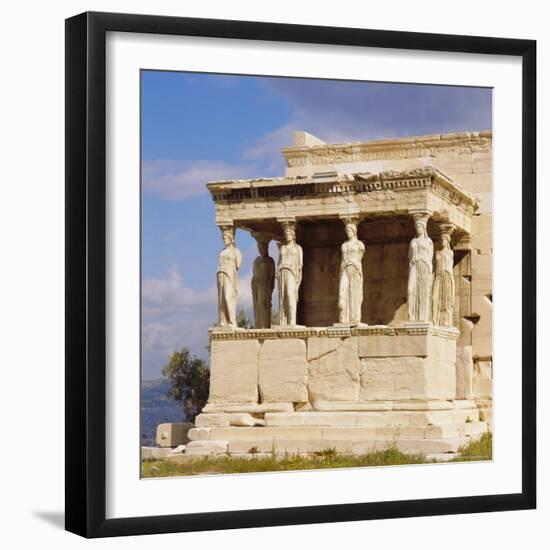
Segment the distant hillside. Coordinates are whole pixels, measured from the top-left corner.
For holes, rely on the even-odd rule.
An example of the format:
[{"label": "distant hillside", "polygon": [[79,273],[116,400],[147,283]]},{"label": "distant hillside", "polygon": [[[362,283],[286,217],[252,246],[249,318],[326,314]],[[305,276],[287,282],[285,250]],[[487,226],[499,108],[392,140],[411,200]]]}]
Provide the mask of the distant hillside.
[{"label": "distant hillside", "polygon": [[178,402],[168,399],[167,394],[171,382],[165,378],[160,378],[155,380],[143,380],[141,388],[141,441],[143,446],[154,446],[156,437],[156,428],[158,424],[169,422],[182,422],[183,414]]}]

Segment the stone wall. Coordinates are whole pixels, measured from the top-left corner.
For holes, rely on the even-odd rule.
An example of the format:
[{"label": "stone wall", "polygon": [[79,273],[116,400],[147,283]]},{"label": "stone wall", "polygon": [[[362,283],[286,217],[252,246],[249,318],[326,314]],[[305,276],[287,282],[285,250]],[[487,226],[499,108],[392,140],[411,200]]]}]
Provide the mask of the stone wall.
[{"label": "stone wall", "polygon": [[283,332],[275,329],[267,329],[250,334],[242,333],[234,339],[213,339],[211,343],[212,365],[209,404],[352,402],[407,400],[451,400],[456,398],[456,376],[455,363],[457,330],[427,327],[419,329],[348,329],[348,334],[338,331],[298,329]]}]

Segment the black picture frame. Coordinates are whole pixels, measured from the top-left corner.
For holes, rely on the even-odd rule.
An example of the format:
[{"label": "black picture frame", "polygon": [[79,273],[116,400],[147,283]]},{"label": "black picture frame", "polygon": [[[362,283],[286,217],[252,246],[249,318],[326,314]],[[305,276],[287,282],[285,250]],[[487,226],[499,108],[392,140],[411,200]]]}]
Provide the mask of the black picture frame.
[{"label": "black picture frame", "polygon": [[[528,509],[536,508],[536,117],[536,42],[532,40],[434,34],[205,19],[89,12],[66,19],[66,529],[81,536],[98,537],[332,522]],[[107,31],[228,38],[336,45],[346,45],[515,56],[522,59],[522,277],[522,489],[521,493],[449,498],[301,507],[106,519],[106,170],[106,35]]]}]

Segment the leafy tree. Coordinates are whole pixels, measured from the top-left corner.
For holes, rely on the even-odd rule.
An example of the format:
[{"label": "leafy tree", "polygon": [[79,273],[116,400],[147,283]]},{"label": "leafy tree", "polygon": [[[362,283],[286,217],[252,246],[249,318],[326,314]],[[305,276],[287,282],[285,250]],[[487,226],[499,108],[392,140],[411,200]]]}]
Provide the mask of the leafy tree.
[{"label": "leafy tree", "polygon": [[236,318],[237,326],[241,328],[250,329],[254,328],[254,323],[252,319],[248,315],[247,311],[242,307],[237,313]]},{"label": "leafy tree", "polygon": [[210,371],[207,364],[202,359],[190,354],[189,350],[184,347],[179,352],[175,351],[171,356],[168,363],[162,368],[162,375],[171,380],[171,385],[167,394],[169,398],[180,402],[181,407],[185,420],[192,422],[206,404],[209,393],[209,389]]}]

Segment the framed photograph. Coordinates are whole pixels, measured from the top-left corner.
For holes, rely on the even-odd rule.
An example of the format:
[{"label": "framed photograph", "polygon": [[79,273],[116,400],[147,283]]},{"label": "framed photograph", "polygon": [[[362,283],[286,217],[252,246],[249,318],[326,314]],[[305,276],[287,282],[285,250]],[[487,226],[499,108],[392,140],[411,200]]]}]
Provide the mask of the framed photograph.
[{"label": "framed photograph", "polygon": [[85,13],[66,20],[66,529],[85,537],[98,537],[527,509],[536,506],[536,293],[536,193],[536,42],[529,40],[106,13]]}]

